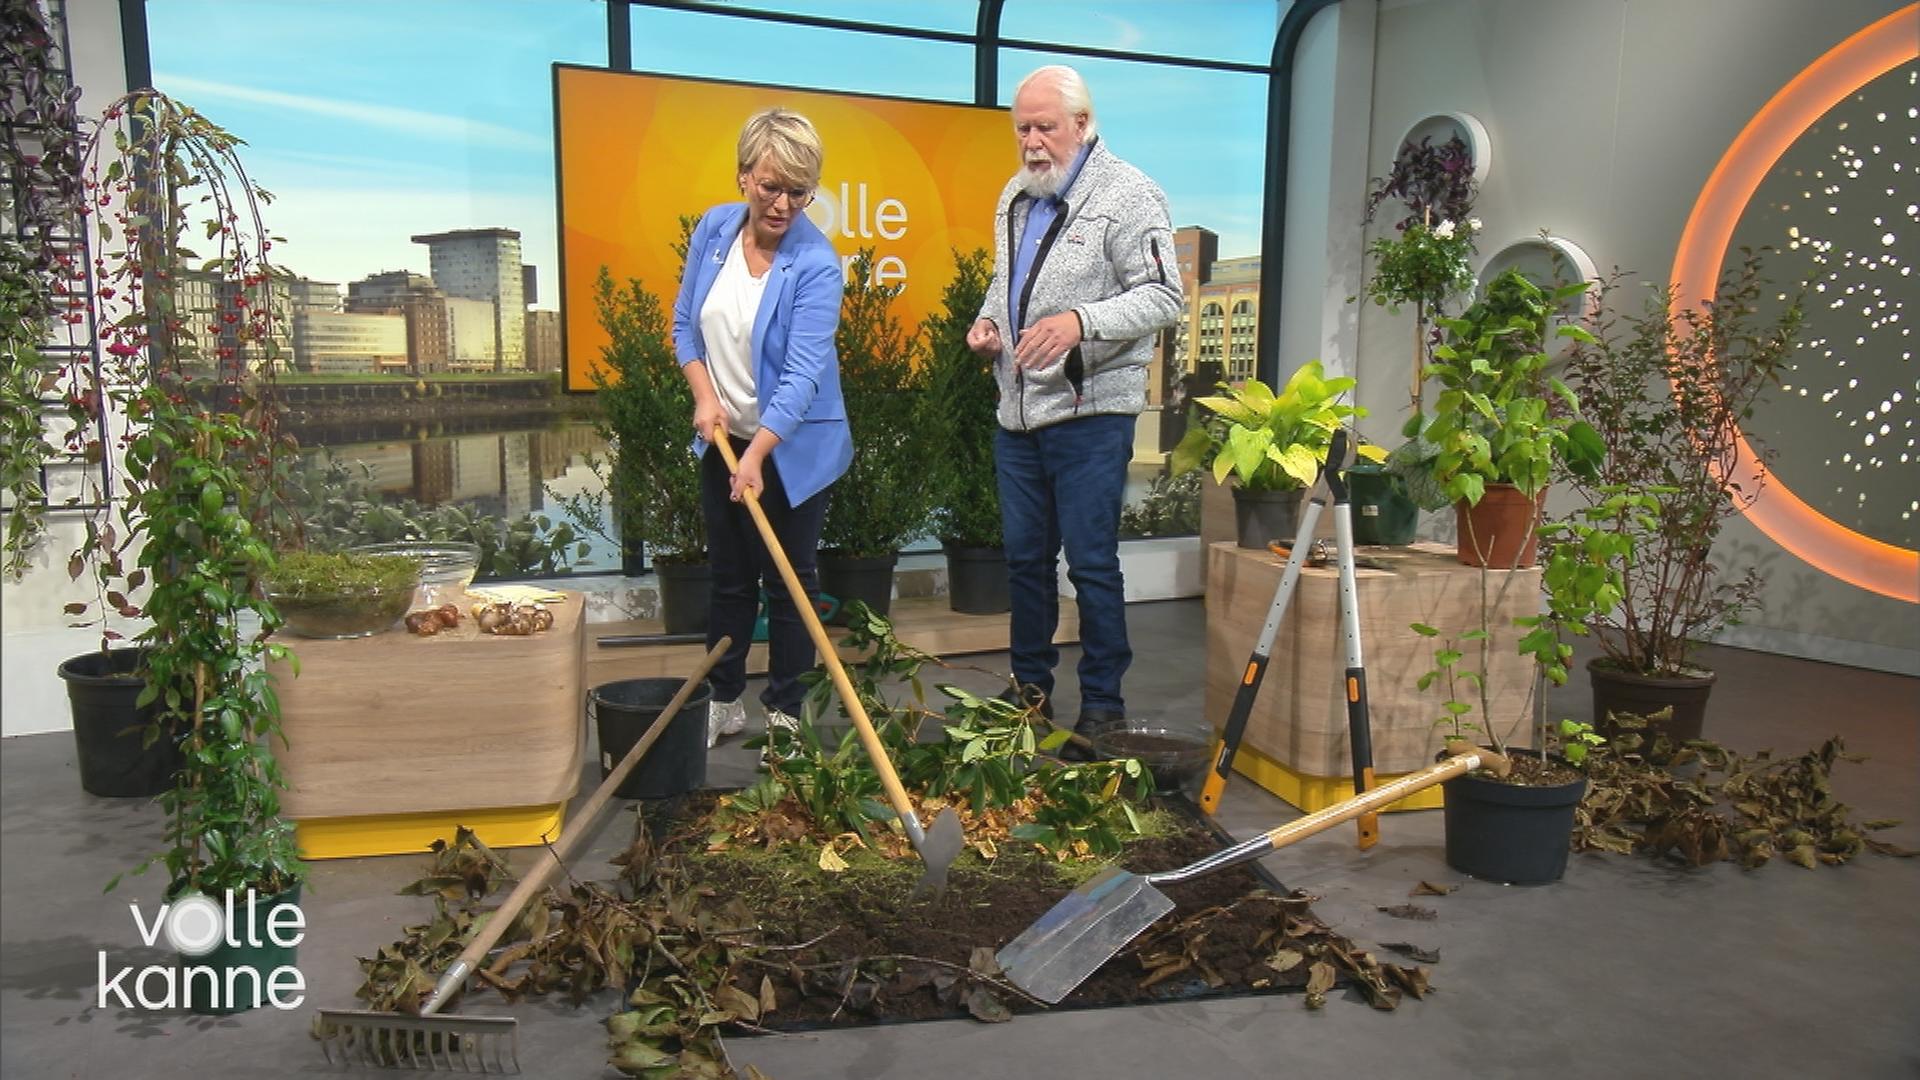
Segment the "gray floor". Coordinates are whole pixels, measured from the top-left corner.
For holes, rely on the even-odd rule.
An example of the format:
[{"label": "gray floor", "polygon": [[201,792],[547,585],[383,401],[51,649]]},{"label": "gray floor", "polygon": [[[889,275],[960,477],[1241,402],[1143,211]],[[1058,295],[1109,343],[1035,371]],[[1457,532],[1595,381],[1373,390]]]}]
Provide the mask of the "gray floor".
[{"label": "gray floor", "polygon": [[[1910,972],[1920,957],[1920,862],[1868,856],[1845,868],[1677,871],[1633,857],[1578,857],[1564,882],[1543,888],[1500,887],[1463,879],[1443,864],[1439,812],[1389,815],[1379,847],[1361,854],[1341,829],[1267,857],[1277,878],[1321,896],[1319,914],[1364,945],[1403,939],[1441,950],[1433,996],[1384,1014],[1347,998],[1309,1012],[1297,996],[1030,1016],[997,1026],[963,1021],[728,1041],[733,1060],[783,1080],[855,1076],[1162,1077],[1381,1076],[1914,1076],[1920,1073],[1920,990]],[[77,784],[69,735],[8,738],[0,747],[0,850],[5,872],[0,918],[0,1077],[257,1078],[325,1071],[307,1027],[315,1006],[349,1006],[361,956],[423,919],[423,901],[393,891],[421,874],[422,859],[399,857],[315,863],[304,906],[310,931],[298,954],[309,995],[301,1008],[214,1019],[95,1006],[100,951],[117,967],[165,962],[160,950],[141,948],[127,903],[153,911],[159,883],[142,877],[103,895],[103,883],[160,843],[160,816],[152,806],[86,797]],[[1916,680],[1718,648],[1707,658],[1720,672],[1707,733],[1738,749],[1798,752],[1837,732],[1870,761],[1837,769],[1835,791],[1865,818],[1905,818],[1885,839],[1920,848]],[[1133,605],[1128,614],[1138,656],[1127,690],[1135,714],[1198,712],[1205,620],[1198,600]],[[610,994],[584,1008],[482,999],[468,1011],[519,1017],[524,1072],[533,1077],[607,1077],[600,1020],[615,1007]],[[1293,810],[1238,778],[1223,801],[1222,824],[1245,837],[1296,815]],[[1424,900],[1440,912],[1435,923],[1408,923],[1379,914],[1421,880],[1463,883],[1452,895]],[[733,739],[712,756],[710,782],[730,786],[750,776],[750,760]],[[589,872],[629,834],[630,816],[609,815],[580,866]],[[1584,682],[1550,700],[1564,715],[1585,716]]]}]

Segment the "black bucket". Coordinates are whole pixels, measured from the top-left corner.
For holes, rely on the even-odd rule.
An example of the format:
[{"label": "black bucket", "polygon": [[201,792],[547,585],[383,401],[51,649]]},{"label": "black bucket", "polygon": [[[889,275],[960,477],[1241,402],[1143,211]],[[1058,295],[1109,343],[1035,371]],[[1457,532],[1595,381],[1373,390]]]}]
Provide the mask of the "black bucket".
[{"label": "black bucket", "polygon": [[[703,682],[615,793],[625,799],[657,799],[685,794],[705,786],[708,708],[712,695],[711,686]],[[589,695],[588,712],[598,734],[603,779],[644,735],[685,682],[670,678],[646,678],[617,681],[595,687]]]},{"label": "black bucket", "polygon": [[61,663],[57,672],[66,684],[71,708],[81,783],[86,793],[103,797],[154,797],[172,788],[184,759],[176,739],[165,735],[150,746],[143,745],[145,729],[154,721],[160,707],[157,701],[140,708],[135,704],[146,683],[134,674],[140,664],[142,649],[123,648],[104,653],[92,651]]}]

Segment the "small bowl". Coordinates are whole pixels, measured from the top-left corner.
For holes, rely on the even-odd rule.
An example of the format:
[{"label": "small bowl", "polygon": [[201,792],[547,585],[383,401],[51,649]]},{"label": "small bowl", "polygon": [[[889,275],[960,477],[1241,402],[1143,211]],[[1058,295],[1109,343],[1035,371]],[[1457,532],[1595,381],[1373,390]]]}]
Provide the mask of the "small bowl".
[{"label": "small bowl", "polygon": [[1210,754],[1210,740],[1194,729],[1183,728],[1161,721],[1144,720],[1129,722],[1094,736],[1090,739],[1095,755],[1107,760],[1135,758],[1150,770],[1157,793],[1170,794],[1182,792],[1195,781],[1206,767]]},{"label": "small bowl", "polygon": [[416,591],[412,587],[371,590],[354,595],[292,596],[267,585],[261,590],[284,619],[286,632],[305,638],[332,640],[364,637],[390,630],[409,610]]},{"label": "small bowl", "polygon": [[476,544],[454,541],[403,541],[359,546],[352,549],[355,553],[375,555],[397,555],[419,559],[422,568],[421,579],[408,611],[435,608],[449,603],[462,606],[466,591],[477,573],[480,550]]}]

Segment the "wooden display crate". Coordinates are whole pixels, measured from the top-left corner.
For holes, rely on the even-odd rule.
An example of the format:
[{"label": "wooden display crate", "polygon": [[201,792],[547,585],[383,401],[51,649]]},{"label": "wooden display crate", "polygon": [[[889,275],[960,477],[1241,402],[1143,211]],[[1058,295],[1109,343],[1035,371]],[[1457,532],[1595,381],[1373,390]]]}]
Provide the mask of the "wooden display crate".
[{"label": "wooden display crate", "polygon": [[[1430,765],[1443,744],[1433,723],[1446,699],[1440,686],[1421,692],[1417,679],[1432,668],[1437,639],[1424,638],[1409,627],[1422,622],[1454,637],[1480,626],[1480,589],[1500,599],[1489,615],[1492,638],[1488,683],[1499,737],[1525,746],[1533,661],[1516,653],[1517,631],[1511,619],[1541,611],[1540,569],[1486,572],[1460,565],[1450,547],[1418,545],[1407,548],[1362,548],[1366,554],[1390,563],[1392,570],[1358,569],[1356,583],[1376,776],[1382,781]],[[1350,796],[1352,766],[1343,680],[1345,663],[1338,608],[1338,571],[1330,566],[1303,569],[1277,637],[1235,768],[1300,809],[1313,811]],[[1217,730],[1223,729],[1238,686],[1273,599],[1285,562],[1281,556],[1224,542],[1209,546],[1206,715]],[[1440,806],[1438,787],[1393,805],[1393,810]]]},{"label": "wooden display crate", "polygon": [[584,749],[583,690],[584,601],[579,593],[566,593],[550,630],[524,637],[482,635],[469,616],[455,629],[426,638],[398,629],[366,638],[332,641],[285,638],[298,660],[298,676],[284,661],[267,667],[281,704],[286,747],[275,747],[289,789],[281,800],[284,814],[294,820],[302,853],[310,859],[424,851],[434,838],[451,840],[458,825],[467,825],[491,846],[526,846],[557,838],[566,801],[577,791]]}]

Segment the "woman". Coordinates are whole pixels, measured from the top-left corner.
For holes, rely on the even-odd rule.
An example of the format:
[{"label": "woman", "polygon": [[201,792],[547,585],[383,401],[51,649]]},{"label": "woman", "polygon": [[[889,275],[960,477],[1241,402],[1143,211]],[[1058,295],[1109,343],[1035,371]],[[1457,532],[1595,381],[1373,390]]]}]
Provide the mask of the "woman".
[{"label": "woman", "polygon": [[[770,726],[795,727],[805,690],[798,677],[816,664],[812,640],[745,504],[744,492],[754,491],[787,557],[810,595],[817,592],[817,552],[831,484],[846,471],[853,453],[840,387],[835,338],[843,287],[841,264],[828,239],[802,214],[820,180],[823,148],[811,123],[796,113],[774,107],[749,118],[738,140],[737,183],[746,201],[713,207],[692,232],[674,314],[674,346],[695,400],[692,421],[702,465],[702,499],[713,572],[708,647],[725,634],[733,643],[713,669],[708,744],[745,729],[745,664],[763,587],[769,600],[767,686],[761,697]],[[707,442],[724,425],[740,462],[733,477],[719,451]]]}]

